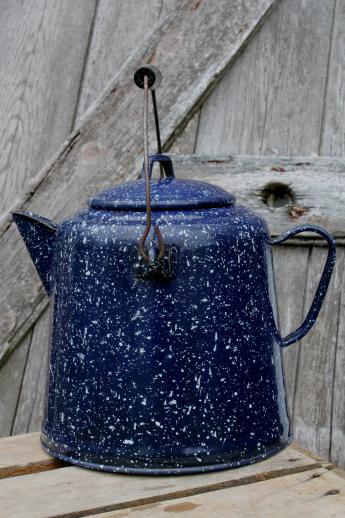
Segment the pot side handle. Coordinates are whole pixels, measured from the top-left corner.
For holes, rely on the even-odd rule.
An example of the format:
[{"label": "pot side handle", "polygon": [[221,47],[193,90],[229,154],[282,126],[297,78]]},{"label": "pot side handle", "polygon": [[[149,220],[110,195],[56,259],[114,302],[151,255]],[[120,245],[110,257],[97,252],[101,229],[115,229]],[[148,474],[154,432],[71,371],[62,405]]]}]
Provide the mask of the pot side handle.
[{"label": "pot side handle", "polygon": [[313,326],[321,308],[330,280],[334,266],[336,257],[336,245],[334,237],[327,230],[315,225],[301,225],[303,226],[294,227],[277,238],[271,241],[271,245],[280,244],[297,234],[305,231],[317,233],[327,241],[328,247],[328,256],[322,273],[321,278],[312,303],[308,313],[305,319],[298,329],[294,331],[282,339],[281,345],[284,347],[291,345],[305,336]]}]

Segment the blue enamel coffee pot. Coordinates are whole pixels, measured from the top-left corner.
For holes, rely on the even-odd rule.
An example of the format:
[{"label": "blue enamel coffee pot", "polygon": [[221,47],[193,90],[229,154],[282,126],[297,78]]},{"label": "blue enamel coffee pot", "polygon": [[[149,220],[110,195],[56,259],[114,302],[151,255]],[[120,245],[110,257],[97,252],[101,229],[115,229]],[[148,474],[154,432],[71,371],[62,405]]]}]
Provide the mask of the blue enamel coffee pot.
[{"label": "blue enamel coffee pot", "polygon": [[[282,348],[302,338],[313,326],[326,292],[335,260],[335,241],[327,231],[314,225],[296,227],[271,241],[265,221],[244,207],[236,204],[234,195],[208,183],[176,178],[170,158],[164,155],[155,155],[146,160],[142,178],[108,189],[90,200],[88,208],[59,225],[29,212],[15,212],[14,217],[45,288],[51,299],[52,318],[46,404],[41,437],[45,449],[55,457],[82,466],[108,471],[156,474],[173,474],[212,471],[252,463],[278,452],[289,443],[291,433],[286,405],[281,355]],[[328,241],[328,256],[316,294],[306,319],[297,330],[282,339],[278,327],[272,261],[272,247],[303,231],[314,232]],[[162,165],[166,177],[157,180],[149,179],[155,161]]]}]

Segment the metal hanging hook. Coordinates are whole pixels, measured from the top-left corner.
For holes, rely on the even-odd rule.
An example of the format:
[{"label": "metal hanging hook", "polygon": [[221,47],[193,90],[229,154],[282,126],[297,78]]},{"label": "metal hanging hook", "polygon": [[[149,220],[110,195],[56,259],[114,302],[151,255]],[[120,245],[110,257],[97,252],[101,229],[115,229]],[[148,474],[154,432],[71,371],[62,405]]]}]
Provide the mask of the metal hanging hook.
[{"label": "metal hanging hook", "polygon": [[[152,222],[151,194],[148,153],[148,90],[151,89],[154,112],[156,131],[158,152],[161,153],[161,146],[159,124],[156,97],[152,88],[160,83],[161,77],[160,72],[154,67],[147,65],[137,69],[134,76],[134,80],[137,86],[144,89],[143,131],[144,135],[144,168],[146,199],[146,224],[144,232],[139,241],[139,252],[146,262],[150,262],[150,258],[145,251],[144,245],[151,228]],[[156,260],[160,260],[163,256],[165,247],[163,238],[158,225],[154,225],[154,229],[159,245],[159,252]],[[163,178],[164,174],[162,165],[160,163],[160,177]]]}]

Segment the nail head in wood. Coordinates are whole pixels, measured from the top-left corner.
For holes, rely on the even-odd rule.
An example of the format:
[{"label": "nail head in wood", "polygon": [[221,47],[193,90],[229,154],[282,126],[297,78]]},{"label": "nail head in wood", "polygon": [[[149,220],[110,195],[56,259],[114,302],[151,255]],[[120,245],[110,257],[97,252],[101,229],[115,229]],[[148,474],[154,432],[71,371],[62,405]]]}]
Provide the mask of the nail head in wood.
[{"label": "nail head in wood", "polygon": [[143,65],[136,69],[134,76],[134,81],[136,85],[140,88],[144,89],[144,77],[147,76],[148,78],[148,85],[149,89],[156,89],[160,85],[162,77],[160,72],[158,68],[152,65]]}]

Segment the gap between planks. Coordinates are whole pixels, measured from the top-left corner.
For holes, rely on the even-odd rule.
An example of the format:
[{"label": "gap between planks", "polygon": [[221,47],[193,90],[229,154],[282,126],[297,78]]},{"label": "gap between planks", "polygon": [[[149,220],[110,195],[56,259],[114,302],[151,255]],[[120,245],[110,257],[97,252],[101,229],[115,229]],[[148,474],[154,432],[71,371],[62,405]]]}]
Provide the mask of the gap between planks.
[{"label": "gap between planks", "polygon": [[219,518],[277,518],[289,518],[297,516],[314,516],[326,518],[338,516],[344,517],[345,495],[345,483],[342,476],[321,468],[302,473],[297,473],[278,478],[238,487],[235,491],[230,489],[218,491],[216,497],[209,493],[201,494],[171,502],[159,502],[138,507],[94,515],[97,518],[121,518],[133,516],[139,518],[156,517],[176,516],[183,511],[190,518],[207,518],[215,516]]},{"label": "gap between planks", "polygon": [[[135,476],[117,474],[103,473],[71,466],[64,467],[61,463],[54,464],[54,459],[49,466],[49,457],[39,445],[39,434],[36,433],[0,440],[0,467],[7,472],[7,478],[0,481],[1,516],[42,517],[55,517],[74,518],[168,500],[172,500],[228,488],[248,485],[289,475],[322,468],[321,463],[290,446],[276,455],[258,463],[235,469],[208,474],[190,475],[170,477]],[[29,474],[22,475],[26,465],[30,468]],[[44,473],[32,472],[36,470],[47,471]],[[39,498],[33,500],[32,495],[39,495]]]},{"label": "gap between planks", "polygon": [[[0,479],[26,474],[35,473],[52,469],[63,468],[70,465],[54,458],[45,452],[40,441],[40,432],[34,432],[0,439]],[[305,457],[314,461],[312,467],[324,467],[327,469],[334,469],[336,466],[331,462],[324,460],[320,457],[313,454],[304,448],[293,443],[288,447],[277,455],[281,456],[288,452],[290,463],[303,457],[293,455],[297,452]],[[292,469],[294,472],[294,468],[288,468],[288,472]],[[296,469],[300,470],[300,466]],[[263,465],[262,462],[258,465]]]}]

